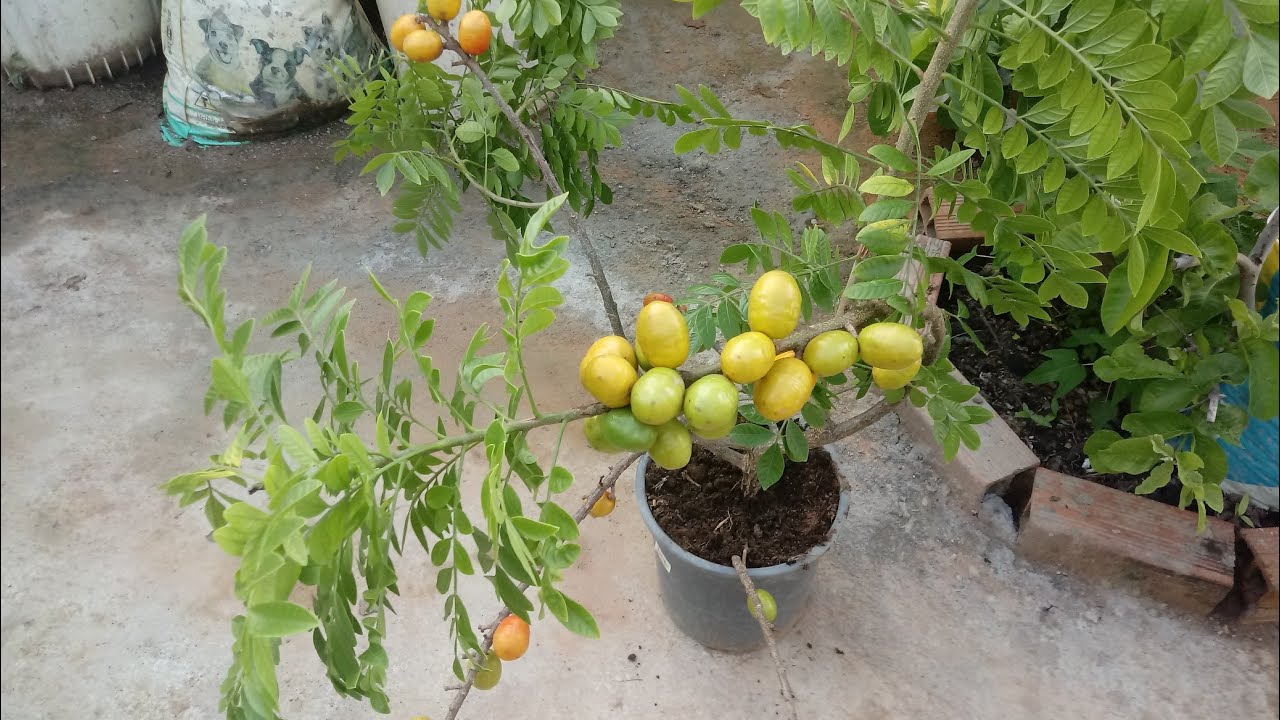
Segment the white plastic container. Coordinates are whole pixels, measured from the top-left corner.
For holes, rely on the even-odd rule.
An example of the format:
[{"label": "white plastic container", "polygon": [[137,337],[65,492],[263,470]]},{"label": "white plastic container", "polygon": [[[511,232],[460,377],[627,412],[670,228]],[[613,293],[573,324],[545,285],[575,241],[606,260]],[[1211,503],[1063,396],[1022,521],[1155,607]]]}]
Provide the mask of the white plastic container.
[{"label": "white plastic container", "polygon": [[159,50],[159,0],[0,0],[0,53],[5,81],[17,84],[29,84],[41,89],[56,87],[72,88],[83,83],[95,84],[112,79],[139,65]]}]

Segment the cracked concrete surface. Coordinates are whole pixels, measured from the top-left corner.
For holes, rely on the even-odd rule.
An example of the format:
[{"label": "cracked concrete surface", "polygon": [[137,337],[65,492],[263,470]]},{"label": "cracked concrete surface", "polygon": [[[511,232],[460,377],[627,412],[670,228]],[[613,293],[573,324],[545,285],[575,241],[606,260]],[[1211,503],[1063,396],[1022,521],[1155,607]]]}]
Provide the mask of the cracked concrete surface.
[{"label": "cracked concrete surface", "polygon": [[[363,277],[367,266],[399,297],[419,288],[435,294],[437,362],[455,362],[477,324],[499,317],[489,295],[502,251],[484,226],[482,205],[468,201],[452,246],[425,259],[390,229],[389,207],[355,165],[329,162],[341,124],[235,149],[169,148],[156,131],[161,69],[153,66],[112,86],[40,94],[3,90],[2,343],[3,347],[1,711],[5,718],[217,718],[217,689],[229,657],[232,561],[210,542],[200,509],[179,510],[156,486],[222,448],[221,424],[200,414],[211,349],[206,333],[176,298],[174,248],[184,223],[207,212],[212,239],[231,248],[226,278],[233,316],[260,315],[280,303],[307,263],[318,281],[336,277],[359,299],[347,343],[361,358],[376,358],[392,318]],[[893,415],[833,450],[856,493],[851,513],[821,571],[817,598],[797,630],[780,640],[803,718],[1188,718],[1223,713],[1272,718],[1279,711],[1275,628],[1229,629],[1131,595],[1028,565],[1017,558],[999,514],[963,512]],[[600,641],[578,639],[553,622],[537,623],[527,658],[506,666],[501,686],[469,698],[463,717],[785,718],[768,654],[724,655],[704,650],[673,629],[656,595],[652,546],[632,508],[631,483],[625,480],[615,515],[585,527],[582,561],[568,574],[565,590],[593,610],[603,631]],[[782,210],[790,196],[782,170],[797,157],[760,142],[719,157],[671,155],[679,130],[642,122],[624,132],[624,147],[607,152],[602,168],[618,199],[592,218],[624,315],[633,316],[645,291],[683,288],[714,269],[720,249],[752,234],[746,210],[754,200]],[[841,77],[819,62],[764,51],[754,24],[739,11],[716,11],[702,28],[686,25],[687,7],[652,1],[627,4],[625,29],[602,55],[601,81],[664,97],[673,83],[708,83],[740,114],[838,128]],[[412,551],[399,564],[402,591],[388,641],[393,717],[444,713],[450,651],[428,562]],[[566,406],[584,399],[573,370],[582,348],[608,329],[581,257],[574,257],[560,320],[540,341],[533,370],[541,397]],[[284,647],[281,703],[288,718],[376,718],[368,706],[335,697],[305,637]],[[586,488],[609,463],[574,439],[566,462]],[[472,616],[483,622],[496,608],[484,587],[475,587]]]}]

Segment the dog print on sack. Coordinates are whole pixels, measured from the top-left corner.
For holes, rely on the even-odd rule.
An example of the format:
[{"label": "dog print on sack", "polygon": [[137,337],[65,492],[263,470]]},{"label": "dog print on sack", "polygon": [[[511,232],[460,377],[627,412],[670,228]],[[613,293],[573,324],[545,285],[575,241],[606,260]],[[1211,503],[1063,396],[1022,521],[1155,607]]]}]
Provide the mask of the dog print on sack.
[{"label": "dog print on sack", "polygon": [[332,98],[338,95],[337,85],[330,72],[334,61],[340,57],[353,57],[358,59],[367,56],[369,48],[353,20],[347,23],[342,31],[336,31],[331,17],[325,12],[318,27],[303,27],[304,43],[303,48],[312,61],[311,68],[315,76],[314,80],[315,90],[311,93],[314,98]]},{"label": "dog print on sack", "polygon": [[262,105],[268,108],[287,106],[295,102],[309,100],[296,79],[297,69],[306,57],[304,48],[298,47],[288,50],[271,46],[266,40],[254,38],[250,43],[259,54],[259,71],[257,76],[250,84],[253,95]]},{"label": "dog print on sack", "polygon": [[216,90],[248,96],[251,91],[241,64],[239,43],[244,33],[244,27],[231,22],[223,10],[218,9],[209,17],[198,21],[208,53],[196,65],[195,76]]}]

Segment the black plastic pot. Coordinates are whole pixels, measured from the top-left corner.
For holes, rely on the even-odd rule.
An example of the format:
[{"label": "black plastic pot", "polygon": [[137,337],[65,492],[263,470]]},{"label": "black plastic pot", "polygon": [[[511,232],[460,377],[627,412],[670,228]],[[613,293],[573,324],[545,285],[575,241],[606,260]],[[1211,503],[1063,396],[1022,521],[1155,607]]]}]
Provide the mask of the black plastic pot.
[{"label": "black plastic pot", "polygon": [[[757,622],[748,609],[746,594],[734,569],[698,557],[680,547],[658,525],[648,505],[645,484],[645,474],[649,460],[646,454],[637,464],[635,494],[641,518],[654,538],[657,569],[663,602],[674,623],[685,633],[706,647],[722,651],[739,652],[752,650],[764,644],[764,638]],[[778,611],[774,626],[775,634],[783,633],[795,625],[806,609],[817,583],[817,562],[828,550],[836,531],[847,513],[850,493],[842,484],[836,517],[827,542],[814,548],[795,562],[747,570],[755,586],[771,593],[777,602]]]}]

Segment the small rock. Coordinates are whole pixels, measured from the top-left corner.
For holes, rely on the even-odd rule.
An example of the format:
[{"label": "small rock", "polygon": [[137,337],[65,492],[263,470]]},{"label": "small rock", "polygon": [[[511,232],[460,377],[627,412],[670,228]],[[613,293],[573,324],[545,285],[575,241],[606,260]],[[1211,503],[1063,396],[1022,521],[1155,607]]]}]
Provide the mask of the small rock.
[{"label": "small rock", "polygon": [[1097,610],[1091,609],[1085,613],[1085,619],[1091,623],[1096,624],[1101,621],[1101,614]]},{"label": "small rock", "polygon": [[632,653],[628,655],[627,659],[632,662],[637,662],[637,655],[634,653]]}]

